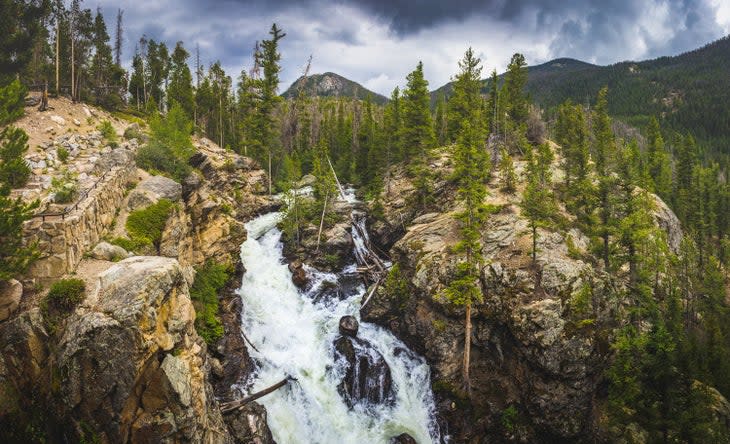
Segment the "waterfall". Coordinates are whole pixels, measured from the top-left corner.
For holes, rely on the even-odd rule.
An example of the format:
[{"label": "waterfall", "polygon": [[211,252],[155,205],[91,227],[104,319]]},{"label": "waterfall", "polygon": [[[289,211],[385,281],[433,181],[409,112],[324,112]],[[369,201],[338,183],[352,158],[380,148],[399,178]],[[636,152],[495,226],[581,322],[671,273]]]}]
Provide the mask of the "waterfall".
[{"label": "waterfall", "polygon": [[[346,371],[341,360],[336,360],[333,342],[340,337],[338,326],[341,316],[352,315],[359,319],[359,306],[366,289],[356,277],[356,264],[351,264],[339,273],[325,273],[309,268],[308,272],[312,281],[307,290],[300,290],[292,283],[291,274],[282,255],[281,233],[276,227],[281,213],[268,213],[247,223],[248,238],[241,248],[241,258],[246,270],[239,293],[243,300],[242,328],[259,351],[250,350],[257,368],[246,386],[246,392],[255,392],[271,385],[290,374],[298,380],[258,400],[267,408],[269,425],[275,440],[281,444],[298,443],[387,443],[393,437],[407,432],[420,443],[441,442],[434,416],[435,408],[430,387],[430,370],[424,359],[412,352],[390,332],[376,325],[361,322],[357,338],[373,348],[369,351],[359,350],[360,342],[356,346],[358,352],[379,354],[389,367],[392,380],[392,401],[375,404],[367,401],[355,402],[351,409],[337,390]],[[352,227],[357,252],[368,239],[363,239]],[[366,234],[364,221],[354,218]],[[386,393],[375,393],[374,398],[387,398]],[[336,287],[336,292],[322,293]]]}]

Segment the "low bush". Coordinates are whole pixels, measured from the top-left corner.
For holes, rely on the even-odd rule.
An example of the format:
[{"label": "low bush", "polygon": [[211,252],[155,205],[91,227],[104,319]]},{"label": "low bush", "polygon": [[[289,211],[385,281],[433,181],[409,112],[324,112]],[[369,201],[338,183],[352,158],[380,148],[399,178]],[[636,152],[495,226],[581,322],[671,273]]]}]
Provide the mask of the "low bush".
[{"label": "low bush", "polygon": [[136,253],[146,245],[149,245],[149,242],[124,238],[122,237],[117,237],[110,240],[109,239],[109,243],[120,247],[131,253]]},{"label": "low bush", "polygon": [[207,344],[212,344],[223,336],[224,331],[222,323],[218,314],[219,308],[218,294],[225,285],[232,273],[232,268],[228,265],[209,262],[196,270],[196,274],[194,282],[190,290],[190,295],[196,310],[196,319],[195,323],[198,334],[204,339]]},{"label": "low bush", "polygon": [[97,128],[101,133],[104,138],[110,146],[115,147],[118,145],[118,141],[116,131],[109,120],[103,120]]},{"label": "low bush", "polygon": [[83,300],[85,292],[85,283],[82,279],[74,278],[69,279],[63,279],[54,283],[51,287],[46,297],[46,300],[49,306],[64,311],[70,311]]},{"label": "low bush", "polygon": [[54,283],[45,297],[41,302],[40,306],[44,321],[46,327],[51,334],[55,332],[61,320],[77,306],[85,298],[85,283],[82,279],[72,278],[70,279],[63,279]]},{"label": "low bush", "polygon": [[152,173],[160,173],[181,183],[190,173],[192,169],[188,164],[186,159],[176,156],[172,150],[156,141],[151,141],[147,144],[139,148],[136,157],[136,161],[138,166]]},{"label": "low bush", "polygon": [[62,174],[60,177],[53,178],[51,184],[51,190],[54,194],[54,202],[59,203],[71,203],[77,195],[78,191],[78,184],[74,174],[66,170]]},{"label": "low bush", "polygon": [[57,154],[60,161],[64,163],[68,160],[70,154],[68,150],[62,147],[57,150]]},{"label": "low bush", "polygon": [[143,209],[135,210],[129,214],[126,224],[126,228],[133,242],[151,244],[159,251],[162,234],[168,219],[173,209],[173,203],[169,200],[161,198],[158,202]]}]

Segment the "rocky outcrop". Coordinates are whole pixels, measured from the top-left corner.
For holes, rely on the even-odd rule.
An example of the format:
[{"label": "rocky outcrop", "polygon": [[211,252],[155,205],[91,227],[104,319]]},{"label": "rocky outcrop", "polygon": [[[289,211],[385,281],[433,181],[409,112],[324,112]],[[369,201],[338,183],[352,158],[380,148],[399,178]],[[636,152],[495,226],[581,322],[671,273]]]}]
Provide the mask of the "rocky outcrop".
[{"label": "rocky outcrop", "polygon": [[108,261],[117,261],[128,258],[132,255],[124,249],[118,246],[110,244],[106,242],[101,242],[95,246],[91,252],[91,256],[96,259]]},{"label": "rocky outcrop", "polygon": [[[595,420],[595,400],[601,374],[609,356],[608,326],[616,318],[611,298],[621,281],[606,276],[589,261],[588,239],[576,229],[565,232],[538,229],[538,260],[534,265],[531,259],[531,238],[527,222],[521,215],[517,196],[502,194],[493,183],[489,203],[495,208],[482,232],[483,266],[481,279],[483,300],[475,304],[472,311],[471,398],[463,390],[461,372],[464,342],[464,309],[447,301],[444,292],[457,265],[453,250],[459,238],[453,200],[448,203],[448,194],[442,195],[441,212],[416,211],[408,202],[409,181],[401,175],[392,180],[400,188],[396,198],[385,199],[384,218],[372,224],[381,243],[390,247],[389,254],[399,268],[386,285],[382,285],[361,313],[363,321],[376,322],[392,330],[414,350],[424,355],[431,366],[439,411],[456,442],[471,441],[575,442],[590,434]],[[509,410],[519,416],[518,426],[508,431],[502,425],[503,412]],[[402,234],[393,239],[399,215],[403,215]]]},{"label": "rocky outcrop", "polygon": [[[90,293],[80,307],[66,319],[54,336],[47,336],[40,311],[34,310],[24,313],[2,327],[5,340],[0,368],[0,405],[5,406],[0,413],[5,418],[31,400],[13,397],[13,393],[40,393],[45,400],[45,408],[57,417],[63,435],[89,438],[90,433],[100,442],[199,442],[218,443],[231,442],[208,379],[209,365],[204,344],[194,329],[195,312],[188,295],[188,283],[177,260],[160,257],[135,257],[119,262],[99,276],[96,289]],[[60,434],[48,436],[53,443]]]},{"label": "rocky outcrop", "polygon": [[128,201],[128,206],[131,211],[139,208],[143,208],[158,202],[161,199],[166,199],[175,202],[179,201],[182,196],[182,185],[171,179],[163,176],[151,176],[138,183],[135,189],[129,194]]},{"label": "rocky outcrop", "polygon": [[357,403],[363,402],[376,405],[391,403],[394,399],[394,393],[392,385],[392,378],[389,366],[383,357],[368,341],[348,334],[335,339],[334,345],[336,365],[343,367],[344,371],[341,382],[337,385],[338,391],[348,405],[352,407]]},{"label": "rocky outcrop", "polygon": [[8,281],[0,281],[0,321],[3,321],[9,318],[11,314],[17,310],[19,306],[23,292],[23,286],[19,281],[12,279]]}]

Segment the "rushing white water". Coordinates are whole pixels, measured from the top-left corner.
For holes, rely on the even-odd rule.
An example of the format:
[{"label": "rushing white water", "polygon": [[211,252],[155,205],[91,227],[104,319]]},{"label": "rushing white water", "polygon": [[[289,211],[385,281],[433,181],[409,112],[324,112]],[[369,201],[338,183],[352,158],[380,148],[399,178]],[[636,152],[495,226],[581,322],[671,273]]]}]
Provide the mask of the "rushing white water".
[{"label": "rushing white water", "polygon": [[293,285],[290,272],[282,257],[281,233],[276,227],[281,213],[269,213],[247,223],[248,239],[241,247],[241,257],[246,270],[239,293],[244,303],[242,326],[247,336],[260,352],[250,350],[257,366],[249,392],[254,392],[272,385],[290,374],[298,380],[258,400],[267,408],[269,425],[276,441],[283,444],[296,443],[335,443],[339,444],[388,443],[390,438],[406,432],[420,443],[439,442],[440,438],[434,419],[434,407],[429,379],[429,369],[424,360],[408,350],[406,346],[386,330],[375,325],[361,322],[358,337],[370,342],[384,358],[391,370],[395,399],[393,405],[377,405],[357,404],[350,410],[336,389],[345,370],[342,361],[335,361],[333,343],[338,336],[338,320],[345,315],[354,315],[359,321],[359,305],[365,290],[363,284],[342,286],[343,297],[321,296],[321,290],[346,281],[352,283],[355,266],[351,265],[340,273],[324,273],[308,268],[313,283],[307,291],[302,292]]}]

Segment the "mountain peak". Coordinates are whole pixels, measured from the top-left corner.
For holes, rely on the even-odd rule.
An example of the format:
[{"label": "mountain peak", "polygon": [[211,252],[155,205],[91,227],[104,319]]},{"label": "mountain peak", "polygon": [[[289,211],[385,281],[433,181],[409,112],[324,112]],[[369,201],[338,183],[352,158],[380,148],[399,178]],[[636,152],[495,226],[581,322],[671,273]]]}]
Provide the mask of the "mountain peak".
[{"label": "mountain peak", "polygon": [[301,88],[305,88],[309,95],[321,97],[346,97],[363,99],[370,93],[373,103],[383,104],[387,101],[386,97],[367,89],[360,84],[333,72],[327,72],[320,74],[313,74],[306,77],[301,76],[281,95],[285,98],[291,98],[295,97]]}]

